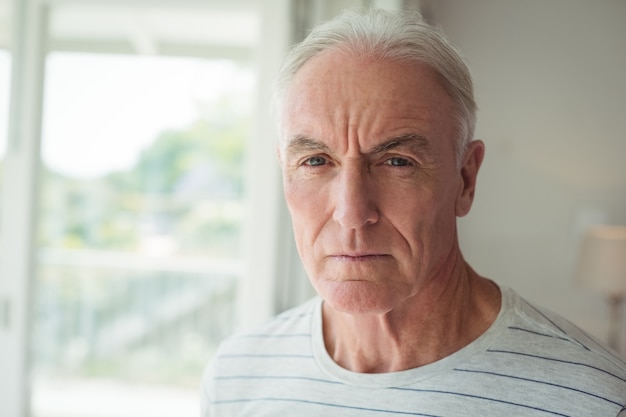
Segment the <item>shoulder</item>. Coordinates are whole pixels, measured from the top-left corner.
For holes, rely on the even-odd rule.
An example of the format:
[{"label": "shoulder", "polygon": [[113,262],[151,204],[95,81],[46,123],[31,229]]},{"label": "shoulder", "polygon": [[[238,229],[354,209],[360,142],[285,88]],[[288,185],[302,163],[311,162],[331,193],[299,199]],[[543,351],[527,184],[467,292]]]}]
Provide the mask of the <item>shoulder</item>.
[{"label": "shoulder", "polygon": [[535,305],[510,290],[512,294],[515,312],[519,319],[518,322],[521,326],[519,330],[526,330],[530,337],[534,340],[533,333],[540,338],[556,339],[561,342],[556,344],[571,347],[575,350],[586,356],[604,358],[610,362],[615,363],[616,367],[626,371],[626,365],[622,359],[618,357],[617,353],[612,351],[602,343],[570,321],[559,315],[547,309]]},{"label": "shoulder", "polygon": [[297,369],[303,372],[310,368],[313,356],[311,345],[311,323],[314,315],[321,305],[321,300],[315,298],[307,303],[278,315],[267,322],[249,331],[236,334],[224,340],[206,368],[202,382],[202,415],[209,415],[209,410],[225,398],[250,395],[268,385],[254,383],[261,379],[275,379],[291,369]]},{"label": "shoulder", "polygon": [[229,337],[222,342],[215,356],[214,361],[232,358],[244,359],[257,358],[264,356],[270,356],[287,355],[291,352],[301,350],[305,347],[309,350],[311,334],[311,322],[314,314],[321,302],[317,297],[301,305],[284,312],[266,322],[247,331],[238,333]]},{"label": "shoulder", "polygon": [[[487,335],[487,347],[467,361],[455,368],[455,375],[461,370],[466,378],[471,378],[473,386],[479,386],[495,398],[526,405],[536,409],[560,411],[556,415],[616,416],[626,403],[626,366],[623,360],[574,324],[558,315],[529,303],[511,290],[502,288],[502,309],[493,331]],[[524,402],[520,402],[519,393],[525,396]]]},{"label": "shoulder", "polygon": [[626,364],[619,356],[573,323],[553,312],[533,305],[509,289],[503,291],[503,297],[509,297],[507,336],[491,348],[503,356],[507,356],[515,363],[522,367],[541,368],[555,376],[560,373],[565,378],[584,378],[587,384],[606,387],[623,397],[626,390]]}]

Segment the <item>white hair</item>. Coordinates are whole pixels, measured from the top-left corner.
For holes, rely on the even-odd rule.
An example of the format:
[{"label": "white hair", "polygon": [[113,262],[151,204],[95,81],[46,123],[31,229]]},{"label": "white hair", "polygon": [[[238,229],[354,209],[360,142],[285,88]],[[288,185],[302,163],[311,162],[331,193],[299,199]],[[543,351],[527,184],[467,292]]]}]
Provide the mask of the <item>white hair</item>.
[{"label": "white hair", "polygon": [[376,9],[368,9],[363,12],[347,11],[333,19],[313,29],[303,41],[295,46],[285,58],[278,77],[273,102],[274,107],[280,117],[279,105],[294,76],[306,62],[318,54],[328,49],[335,48],[354,53],[359,56],[370,55],[384,60],[417,62],[428,65],[436,71],[442,79],[444,87],[455,103],[457,110],[455,117],[458,126],[457,151],[457,166],[461,165],[466,145],[473,139],[477,107],[474,101],[472,79],[467,65],[464,59],[454,46],[448,41],[440,30],[424,22],[420,14],[416,12],[404,11],[394,12]]}]

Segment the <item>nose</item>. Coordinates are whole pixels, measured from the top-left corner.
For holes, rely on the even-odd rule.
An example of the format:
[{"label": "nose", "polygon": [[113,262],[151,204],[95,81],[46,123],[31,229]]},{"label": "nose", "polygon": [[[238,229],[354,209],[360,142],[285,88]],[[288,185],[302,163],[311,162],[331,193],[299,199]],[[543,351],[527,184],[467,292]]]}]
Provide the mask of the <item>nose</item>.
[{"label": "nose", "polygon": [[349,229],[358,229],[371,224],[375,224],[379,219],[379,213],[376,204],[376,189],[371,177],[366,169],[355,164],[356,166],[343,167],[339,175],[335,178],[336,182],[333,192],[334,192],[333,198],[335,203],[333,215],[333,219],[344,228]]}]

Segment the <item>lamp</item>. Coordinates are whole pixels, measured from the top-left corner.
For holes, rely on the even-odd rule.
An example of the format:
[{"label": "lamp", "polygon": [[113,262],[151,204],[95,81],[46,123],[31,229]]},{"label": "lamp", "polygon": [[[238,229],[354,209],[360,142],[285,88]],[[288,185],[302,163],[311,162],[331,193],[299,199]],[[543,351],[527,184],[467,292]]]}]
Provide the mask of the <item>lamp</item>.
[{"label": "lamp", "polygon": [[626,226],[593,226],[586,231],[581,246],[577,278],[577,282],[604,294],[608,299],[610,310],[609,332],[608,345],[618,352],[621,329],[622,314],[621,310],[626,294]]}]

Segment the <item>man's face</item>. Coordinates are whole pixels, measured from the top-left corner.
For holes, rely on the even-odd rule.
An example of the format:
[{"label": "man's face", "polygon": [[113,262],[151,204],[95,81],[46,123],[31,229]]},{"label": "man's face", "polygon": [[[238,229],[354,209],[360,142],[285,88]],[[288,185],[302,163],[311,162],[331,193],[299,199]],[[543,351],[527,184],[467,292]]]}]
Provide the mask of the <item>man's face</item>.
[{"label": "man's face", "polygon": [[425,65],[403,62],[386,63],[376,59],[359,57],[336,50],[328,50],[307,62],[295,76],[282,104],[281,142],[279,151],[283,172],[285,196],[291,213],[297,246],[307,272],[316,291],[335,309],[353,313],[382,313],[399,308],[435,280],[447,277],[457,255],[456,216],[465,214],[469,207],[461,201],[466,193],[463,178],[455,163],[455,140],[454,105],[434,71]]}]

